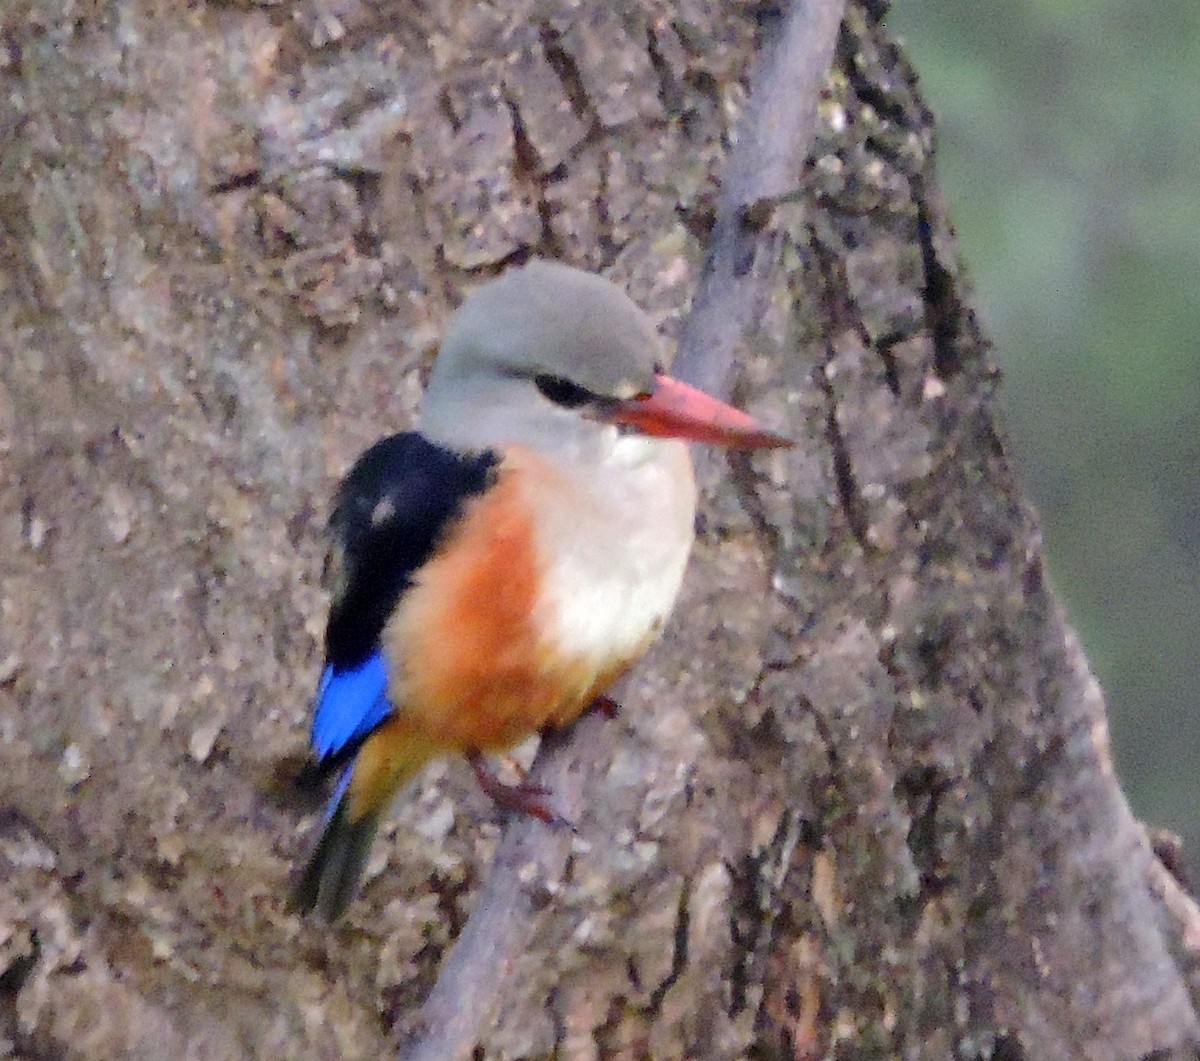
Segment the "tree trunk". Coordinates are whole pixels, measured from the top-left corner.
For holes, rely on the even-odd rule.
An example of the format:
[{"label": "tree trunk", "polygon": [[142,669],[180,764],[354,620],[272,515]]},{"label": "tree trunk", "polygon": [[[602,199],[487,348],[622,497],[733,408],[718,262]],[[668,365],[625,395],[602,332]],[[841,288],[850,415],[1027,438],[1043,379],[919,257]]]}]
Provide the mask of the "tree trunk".
[{"label": "tree trunk", "polygon": [[[424,4],[358,0],[170,4],[163,0],[12,0],[0,17],[0,454],[0,1037],[20,1057],[656,1057],[1166,1058],[1197,1052],[1200,918],[1131,815],[1112,771],[1101,692],[1046,580],[1036,521],[1014,481],[994,404],[998,376],[970,308],[932,168],[934,129],[911,70],[883,27],[879,0],[849,4],[817,109],[809,87],[829,3]],[[589,719],[541,752],[537,768],[579,835],[495,820],[462,763],[432,766],[399,805],[348,919],[334,930],[284,913],[288,875],[314,819],[271,795],[272,764],[301,749],[319,660],[321,527],[332,484],[362,446],[411,423],[441,323],[471,284],[531,255],[558,256],[615,278],[684,345],[683,366],[799,440],[795,450],[706,464],[701,535],[674,624],[622,693],[618,720]],[[817,113],[815,140],[787,124]]]}]

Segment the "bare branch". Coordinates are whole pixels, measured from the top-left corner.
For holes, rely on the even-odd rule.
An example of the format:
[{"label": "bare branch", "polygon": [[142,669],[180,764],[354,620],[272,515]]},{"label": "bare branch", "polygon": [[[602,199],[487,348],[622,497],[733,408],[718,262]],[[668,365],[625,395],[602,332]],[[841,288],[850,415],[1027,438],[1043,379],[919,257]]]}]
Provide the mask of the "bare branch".
[{"label": "bare branch", "polygon": [[816,131],[818,95],[828,70],[845,5],[843,0],[796,0],[788,9],[776,36],[765,43],[753,81],[749,104],[732,153],[719,202],[709,258],[687,321],[674,370],[679,376],[715,394],[725,394],[735,351],[767,288],[770,241],[766,229],[774,205],[797,190],[802,166]]},{"label": "bare branch", "polygon": [[[550,828],[532,817],[515,818],[506,829],[474,911],[441,968],[439,978],[422,1007],[414,1032],[398,1054],[405,1061],[433,1061],[470,1056],[504,979],[505,967],[527,944],[531,917],[553,881],[560,879],[572,840],[569,830]],[[579,721],[572,730],[549,734],[544,740],[530,779],[552,792],[554,807],[572,822],[580,820],[584,807],[584,795],[607,762],[609,745],[602,735],[605,719],[592,712]]]}]

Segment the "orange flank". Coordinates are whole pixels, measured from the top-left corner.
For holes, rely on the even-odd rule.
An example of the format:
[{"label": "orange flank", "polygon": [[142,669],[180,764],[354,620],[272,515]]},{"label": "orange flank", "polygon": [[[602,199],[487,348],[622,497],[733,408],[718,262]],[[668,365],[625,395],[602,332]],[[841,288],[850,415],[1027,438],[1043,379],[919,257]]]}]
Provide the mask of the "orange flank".
[{"label": "orange flank", "polygon": [[541,459],[511,451],[494,486],[472,504],[453,533],[420,572],[385,634],[384,645],[395,680],[391,692],[400,713],[430,744],[451,752],[492,751],[508,748],[547,725],[563,725],[571,721],[635,659],[567,656],[538,629],[536,604],[543,577],[538,555],[533,502],[528,493],[545,473]]}]

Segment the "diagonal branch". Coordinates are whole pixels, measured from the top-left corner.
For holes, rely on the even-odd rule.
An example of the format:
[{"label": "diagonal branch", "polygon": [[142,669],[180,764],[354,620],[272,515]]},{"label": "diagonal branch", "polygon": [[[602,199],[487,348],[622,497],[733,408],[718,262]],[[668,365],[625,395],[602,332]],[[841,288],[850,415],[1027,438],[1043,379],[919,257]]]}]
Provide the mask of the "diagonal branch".
[{"label": "diagonal branch", "polygon": [[[443,964],[438,979],[422,1007],[413,1034],[402,1044],[399,1056],[406,1061],[443,1061],[470,1056],[490,1015],[497,992],[506,979],[507,967],[527,945],[532,916],[544,900],[546,882],[560,879],[572,844],[569,830],[549,827],[531,816],[514,819],[505,830],[475,908]],[[580,821],[586,806],[585,794],[608,765],[607,743],[601,736],[606,719],[591,711],[569,731],[550,733],[543,742],[530,779],[553,793],[554,807],[572,821]]]},{"label": "diagonal branch", "polygon": [[[729,157],[708,259],[674,367],[675,373],[717,394],[725,393],[738,344],[755,316],[770,280],[771,240],[767,225],[775,204],[795,192],[816,128],[818,95],[831,61],[845,0],[792,0],[767,32],[752,79],[749,102]],[[570,838],[533,820],[513,821],[505,831],[474,912],[450,952],[417,1019],[417,1031],[400,1046],[402,1061],[468,1058],[490,1019],[506,970],[527,943],[537,899],[536,890],[560,876],[569,850]],[[555,806],[577,821],[588,793],[608,764],[607,742],[601,739],[602,720],[591,715],[567,732],[544,740],[529,778],[554,792]]]},{"label": "diagonal branch", "polygon": [[775,35],[766,40],[752,79],[748,106],[730,157],[718,204],[711,248],[696,296],[685,324],[674,374],[724,398],[736,348],[755,317],[768,286],[772,244],[768,227],[775,205],[797,192],[803,164],[815,135],[819,93],[830,66],[845,0],[797,0],[788,6]]}]

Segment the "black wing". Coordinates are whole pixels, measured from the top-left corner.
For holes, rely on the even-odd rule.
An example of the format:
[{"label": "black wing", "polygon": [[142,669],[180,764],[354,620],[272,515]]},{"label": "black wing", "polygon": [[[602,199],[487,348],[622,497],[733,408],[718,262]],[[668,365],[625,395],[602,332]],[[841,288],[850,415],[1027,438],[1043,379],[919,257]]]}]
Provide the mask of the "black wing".
[{"label": "black wing", "polygon": [[327,569],[332,575],[333,598],[326,633],[326,662],[336,670],[358,667],[376,650],[380,633],[415,572],[430,557],[447,527],[452,525],[469,499],[484,492],[493,480],[498,457],[492,452],[460,454],[432,443],[418,433],[403,433],[380,440],[361,455],[338,489],[330,522],[331,552]]}]

